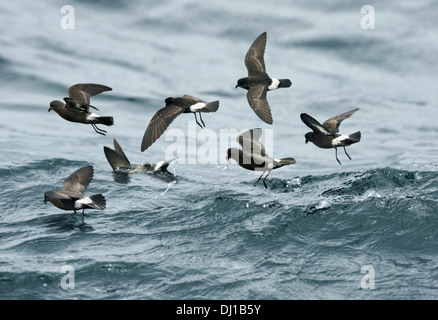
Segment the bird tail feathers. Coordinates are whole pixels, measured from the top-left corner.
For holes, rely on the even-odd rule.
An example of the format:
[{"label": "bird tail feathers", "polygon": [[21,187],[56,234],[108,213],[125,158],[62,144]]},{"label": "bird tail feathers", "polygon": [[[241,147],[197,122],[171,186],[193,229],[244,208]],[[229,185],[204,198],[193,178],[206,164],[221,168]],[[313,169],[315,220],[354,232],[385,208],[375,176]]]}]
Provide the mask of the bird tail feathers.
[{"label": "bird tail feathers", "polygon": [[279,86],[277,87],[282,88],[287,88],[291,86],[292,84],[292,82],[288,79],[279,79]]},{"label": "bird tail feathers", "polygon": [[284,158],[280,159],[280,162],[279,162],[281,166],[295,164],[296,162],[294,158]]},{"label": "bird tail feathers", "polygon": [[98,118],[97,119],[97,123],[104,124],[102,125],[110,126],[114,125],[114,121],[113,117],[109,116],[102,116]]},{"label": "bird tail feathers", "polygon": [[198,111],[207,112],[216,112],[218,110],[219,106],[219,101],[214,101],[206,104],[206,106],[202,108],[203,109]]},{"label": "bird tail feathers", "polygon": [[106,201],[105,197],[101,194],[98,194],[91,196],[88,198],[92,201],[89,203],[87,203],[88,206],[95,209],[100,210],[104,210],[106,207]]},{"label": "bird tail feathers", "polygon": [[348,139],[345,141],[344,142],[351,144],[359,142],[361,138],[361,132],[359,131],[349,135]]}]

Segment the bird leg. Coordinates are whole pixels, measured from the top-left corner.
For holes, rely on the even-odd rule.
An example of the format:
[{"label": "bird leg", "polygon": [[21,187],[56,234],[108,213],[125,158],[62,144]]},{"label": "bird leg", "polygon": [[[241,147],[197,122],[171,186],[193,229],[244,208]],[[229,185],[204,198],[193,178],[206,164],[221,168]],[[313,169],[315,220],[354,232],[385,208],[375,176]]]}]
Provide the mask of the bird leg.
[{"label": "bird leg", "polygon": [[197,119],[196,112],[194,112],[195,119],[197,124],[202,128],[204,127],[199,123]]},{"label": "bird leg", "polygon": [[202,115],[200,111],[199,113],[200,119],[205,129],[205,124],[202,118]]},{"label": "bird leg", "polygon": [[96,133],[103,135],[105,135],[106,132],[108,132],[104,130],[99,128],[93,123],[91,124]]},{"label": "bird leg", "polygon": [[82,216],[85,216],[84,210],[86,209],[84,207],[82,211]]},{"label": "bird leg", "polygon": [[347,155],[350,160],[351,160],[351,158],[347,152],[345,146],[343,147],[344,149],[344,151],[346,155]]},{"label": "bird leg", "polygon": [[[265,173],[265,170],[262,174],[253,185],[256,186],[262,177]],[[265,180],[267,176],[263,179],[263,181],[266,188],[267,188],[266,184],[264,180]],[[269,176],[269,173],[268,174]]]},{"label": "bird leg", "polygon": [[260,180],[262,176],[263,176],[265,172],[262,173],[262,174],[253,185],[256,186]]},{"label": "bird leg", "polygon": [[340,161],[337,156],[337,148],[335,148],[335,155],[336,159],[340,165],[342,165]]},{"label": "bird leg", "polygon": [[269,176],[270,172],[268,172],[268,173],[263,180],[264,185],[267,190],[268,188],[265,182],[266,178]]}]

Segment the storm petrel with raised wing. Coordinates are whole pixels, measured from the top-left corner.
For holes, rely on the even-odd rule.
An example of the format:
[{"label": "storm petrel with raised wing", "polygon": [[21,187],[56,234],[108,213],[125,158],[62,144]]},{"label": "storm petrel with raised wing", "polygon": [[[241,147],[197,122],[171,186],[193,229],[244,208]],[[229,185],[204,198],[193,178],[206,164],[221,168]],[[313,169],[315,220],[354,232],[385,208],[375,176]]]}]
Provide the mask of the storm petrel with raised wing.
[{"label": "storm petrel with raised wing", "polygon": [[248,71],[248,77],[245,77],[238,80],[236,87],[240,87],[248,90],[247,95],[247,99],[250,106],[259,117],[260,119],[269,124],[273,123],[270,107],[267,100],[267,91],[268,91],[280,88],[287,88],[291,86],[292,82],[288,79],[277,79],[269,77],[266,71],[264,60],[264,54],[266,45],[267,35],[265,31],[253,42],[246,55],[245,60],[245,64]]},{"label": "storm petrel with raised wing", "polygon": [[344,148],[360,141],[361,137],[361,132],[359,131],[349,135],[339,134],[339,127],[342,121],[349,117],[360,108],[357,108],[333,117],[327,120],[321,125],[317,120],[305,113],[300,114],[301,119],[307,126],[313,130],[313,132],[309,132],[305,134],[305,143],[311,142],[321,148],[335,148],[335,157],[339,164],[342,165],[337,156],[337,147],[343,147],[345,153],[350,160],[352,159]]},{"label": "storm petrel with raised wing", "polygon": [[84,216],[84,210],[91,208],[91,209],[104,210],[106,206],[106,199],[102,194],[98,194],[88,197],[84,197],[83,193],[93,178],[94,170],[91,165],[79,169],[74,172],[65,179],[63,187],[61,191],[49,191],[45,192],[43,202],[45,203],[50,202],[58,208],[64,210],[73,210],[76,214],[76,211],[82,209],[82,213]]},{"label": "storm petrel with raised wing", "polygon": [[98,134],[105,135],[106,131],[97,127],[96,124],[102,124],[107,126],[111,126],[115,123],[113,117],[109,116],[99,116],[96,114],[89,111],[90,108],[98,110],[98,109],[90,104],[90,98],[105,91],[111,91],[111,88],[103,85],[88,83],[82,84],[75,84],[68,89],[68,93],[69,97],[64,98],[65,103],[55,100],[50,103],[50,107],[48,111],[54,110],[56,112],[63,118],[68,121],[86,124],[90,124]]},{"label": "storm petrel with raised wing", "polygon": [[286,165],[290,165],[296,163],[295,159],[290,157],[288,158],[276,159],[271,157],[266,153],[265,148],[259,140],[261,136],[261,128],[256,128],[245,132],[238,136],[236,140],[241,145],[242,149],[234,148],[229,148],[227,151],[227,160],[232,159],[236,161],[242,168],[253,171],[263,171],[262,175],[257,180],[254,184],[255,187],[264,174],[267,173],[263,180],[265,188],[268,189],[265,181],[273,169],[274,170]]},{"label": "storm petrel with raised wing", "polygon": [[104,152],[107,159],[114,171],[119,172],[125,172],[148,171],[155,171],[153,172],[161,171],[166,172],[168,167],[172,161],[176,160],[178,157],[163,161],[161,161],[155,164],[150,164],[148,163],[136,165],[137,164],[131,164],[122,149],[118,142],[114,138],[114,150],[105,146],[104,147]]}]

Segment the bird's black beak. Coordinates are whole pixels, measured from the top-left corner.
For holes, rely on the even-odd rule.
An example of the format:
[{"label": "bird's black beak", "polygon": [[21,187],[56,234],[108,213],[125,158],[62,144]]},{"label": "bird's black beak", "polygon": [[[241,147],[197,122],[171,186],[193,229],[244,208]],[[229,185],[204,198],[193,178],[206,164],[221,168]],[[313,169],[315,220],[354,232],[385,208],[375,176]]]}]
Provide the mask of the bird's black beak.
[{"label": "bird's black beak", "polygon": [[43,201],[44,205],[45,204],[47,203],[47,199],[45,198]]},{"label": "bird's black beak", "polygon": [[52,109],[51,106],[48,110],[49,113]]},{"label": "bird's black beak", "polygon": [[308,142],[307,138],[305,141],[306,145]]},{"label": "bird's black beak", "polygon": [[238,83],[235,87],[236,88],[240,87],[239,86]]}]

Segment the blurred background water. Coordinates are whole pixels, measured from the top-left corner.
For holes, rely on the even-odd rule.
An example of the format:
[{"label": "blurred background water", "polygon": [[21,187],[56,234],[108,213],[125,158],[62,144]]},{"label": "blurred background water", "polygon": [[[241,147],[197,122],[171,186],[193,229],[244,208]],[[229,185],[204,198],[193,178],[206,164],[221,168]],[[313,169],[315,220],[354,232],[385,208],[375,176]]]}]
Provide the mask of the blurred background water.
[{"label": "blurred background water", "polygon": [[[70,1],[74,11],[74,29],[63,29],[61,8],[66,4],[58,1],[0,3],[0,185],[0,299],[438,299],[437,244],[438,150],[436,57],[438,5],[433,1],[370,1],[366,3],[338,1],[167,1]],[[207,101],[220,100],[219,112],[203,116],[208,129],[195,128],[192,115],[180,115],[169,128],[184,133],[183,152],[166,174],[137,173],[125,176],[114,174],[103,153],[103,146],[111,147],[116,138],[132,163],[163,161],[173,138],[164,135],[145,152],[140,152],[141,139],[152,115],[164,105],[164,98],[189,94]],[[231,161],[227,166],[224,151],[236,141],[229,141],[225,148],[220,142],[220,130],[245,129],[260,127],[273,138],[272,153],[275,157],[294,157],[297,163],[272,172],[266,181],[270,189],[252,185],[258,177]],[[265,30],[268,34],[265,61],[269,76],[292,79],[292,87],[267,93],[275,124],[264,124],[248,106],[245,90],[235,88],[236,81],[247,74],[243,59],[252,41]],[[109,85],[113,90],[91,98],[100,115],[113,115],[115,123],[106,136],[97,135],[89,125],[67,122],[48,110],[50,101],[64,98],[70,85],[87,82]],[[106,211],[89,210],[84,218],[42,203],[44,191],[60,189],[67,175],[87,164],[94,165],[95,175],[85,194],[103,193],[107,199]],[[357,107],[361,109],[341,125],[341,133],[362,132],[362,141],[348,148],[351,162],[340,149],[341,166],[336,162],[334,152],[304,143],[304,134],[309,131],[298,116],[305,111],[320,121]],[[207,142],[217,160],[203,164],[198,157],[206,138],[203,132],[217,133],[217,140]],[[375,29],[362,29],[362,5],[372,5],[375,11]],[[75,289],[62,289],[62,265],[74,267]],[[362,280],[372,278],[375,289],[367,289]]]}]

